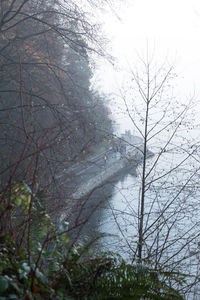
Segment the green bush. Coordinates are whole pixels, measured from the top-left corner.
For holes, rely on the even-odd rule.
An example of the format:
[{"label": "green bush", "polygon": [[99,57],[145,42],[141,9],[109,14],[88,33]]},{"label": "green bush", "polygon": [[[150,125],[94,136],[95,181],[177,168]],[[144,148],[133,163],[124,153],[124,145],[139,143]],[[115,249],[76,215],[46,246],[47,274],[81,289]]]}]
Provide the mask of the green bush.
[{"label": "green bush", "polygon": [[[122,259],[119,255],[109,254],[101,254],[101,256],[95,256],[91,254],[88,248],[70,244],[67,234],[68,224],[64,222],[57,228],[52,222],[41,203],[41,199],[37,197],[41,192],[34,196],[28,186],[24,184],[16,184],[12,189],[12,193],[9,202],[12,208],[9,212],[9,217],[12,224],[11,228],[9,232],[2,232],[0,239],[0,300],[7,299],[58,299],[102,300],[121,299],[127,300],[130,299],[184,299],[175,287],[183,283],[185,279],[181,274],[164,270],[155,270],[146,265],[138,264],[129,264]],[[2,216],[6,212],[8,203],[4,201],[5,207],[1,206]]]}]

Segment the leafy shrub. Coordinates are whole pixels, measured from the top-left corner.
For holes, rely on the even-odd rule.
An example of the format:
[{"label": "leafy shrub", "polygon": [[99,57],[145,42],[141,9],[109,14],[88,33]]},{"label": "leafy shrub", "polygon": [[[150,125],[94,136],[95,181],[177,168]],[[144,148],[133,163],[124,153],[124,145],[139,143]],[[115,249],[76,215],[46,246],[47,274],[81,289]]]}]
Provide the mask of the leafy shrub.
[{"label": "leafy shrub", "polygon": [[[101,300],[122,299],[126,300],[131,299],[184,299],[181,295],[173,286],[175,284],[179,285],[184,282],[184,276],[178,273],[160,270],[154,270],[145,265],[139,264],[127,264],[119,255],[109,254],[94,257],[87,248],[69,244],[69,239],[66,233],[69,225],[65,222],[56,227],[52,222],[41,203],[41,199],[37,198],[39,193],[33,195],[31,189],[25,184],[15,184],[10,197],[9,202],[12,208],[9,212],[9,216],[11,219],[10,231],[2,232],[0,239],[0,300],[9,299],[24,299],[28,300],[37,299],[62,299],[71,300],[76,299],[85,300],[89,299]],[[1,206],[2,216],[7,211],[8,199],[1,203],[5,203],[5,207]],[[21,233],[16,231],[20,229]]]}]

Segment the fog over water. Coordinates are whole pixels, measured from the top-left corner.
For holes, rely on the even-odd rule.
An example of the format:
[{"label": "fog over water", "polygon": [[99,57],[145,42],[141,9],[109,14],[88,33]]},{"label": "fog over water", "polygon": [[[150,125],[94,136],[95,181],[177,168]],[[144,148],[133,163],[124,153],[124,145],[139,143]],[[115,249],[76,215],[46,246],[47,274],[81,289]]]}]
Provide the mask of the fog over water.
[{"label": "fog over water", "polygon": [[[139,74],[139,78],[146,78],[143,61],[150,62],[151,79],[156,74],[161,66],[161,75],[157,76],[158,82],[171,66],[173,66],[172,75],[161,96],[162,100],[152,108],[150,118],[151,137],[148,144],[151,150],[155,153],[155,157],[148,160],[146,169],[150,171],[160,153],[164,149],[158,163],[148,179],[146,194],[146,212],[145,216],[146,244],[147,251],[157,251],[156,247],[163,250],[162,262],[166,264],[174,260],[172,253],[176,253],[177,260],[198,252],[199,238],[198,233],[200,222],[197,212],[199,208],[198,200],[200,195],[199,186],[200,170],[199,166],[200,122],[199,118],[200,76],[200,2],[196,0],[189,1],[173,0],[166,1],[154,0],[134,0],[114,7],[112,12],[104,13],[101,17],[104,22],[104,29],[110,41],[110,52],[115,58],[113,65],[101,59],[97,60],[97,69],[92,83],[105,93],[110,95],[111,100],[109,104],[112,112],[111,117],[115,123],[116,134],[120,134],[129,128],[134,135],[140,135],[139,130],[143,131],[144,125],[142,118],[144,110],[144,106],[133,79],[132,73]],[[102,248],[106,250],[115,250],[122,249],[120,253],[130,257],[134,255],[135,244],[137,240],[138,220],[138,207],[141,188],[141,180],[142,168],[140,164],[133,175],[125,174],[112,183],[112,191],[107,203],[101,206],[100,219],[95,215],[99,231],[116,235],[102,240]],[[198,257],[194,255],[192,259],[184,260],[182,267],[187,266],[187,270],[198,273]],[[190,107],[182,122],[173,121],[190,101]],[[154,125],[160,118],[166,109],[165,119],[154,129]],[[172,121],[171,126],[157,135],[158,131]],[[189,243],[180,252],[182,239]],[[138,125],[139,131],[133,124],[130,114]],[[167,141],[171,139],[174,131],[176,133],[166,148]],[[163,220],[157,219],[159,214],[163,214]],[[167,242],[164,238],[170,232]],[[158,224],[154,226],[154,220],[158,220]],[[175,245],[175,239],[181,241]],[[193,241],[189,241],[192,235]],[[155,234],[159,235],[158,240]],[[176,222],[176,226],[172,225]]]}]

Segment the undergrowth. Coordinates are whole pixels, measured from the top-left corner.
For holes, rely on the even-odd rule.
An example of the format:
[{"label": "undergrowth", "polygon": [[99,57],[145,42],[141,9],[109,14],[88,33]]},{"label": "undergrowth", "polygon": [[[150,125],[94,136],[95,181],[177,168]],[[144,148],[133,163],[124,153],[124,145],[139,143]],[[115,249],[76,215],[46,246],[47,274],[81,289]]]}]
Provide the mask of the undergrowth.
[{"label": "undergrowth", "polygon": [[126,300],[133,299],[156,299],[160,300],[180,299],[184,299],[182,295],[178,292],[178,287],[182,285],[185,281],[185,276],[174,271],[158,269],[154,269],[146,264],[140,264],[136,262],[133,264],[126,263],[118,254],[110,253],[92,254],[89,248],[71,244],[68,235],[68,223],[64,222],[57,227],[51,220],[42,203],[42,194],[41,189],[34,195],[28,185],[24,183],[17,183],[12,186],[9,193],[1,193],[1,207],[0,266],[0,300],[13,299],[23,299],[27,300],[38,299],[73,300],[77,299],[84,300],[90,299],[101,300],[122,299]]}]

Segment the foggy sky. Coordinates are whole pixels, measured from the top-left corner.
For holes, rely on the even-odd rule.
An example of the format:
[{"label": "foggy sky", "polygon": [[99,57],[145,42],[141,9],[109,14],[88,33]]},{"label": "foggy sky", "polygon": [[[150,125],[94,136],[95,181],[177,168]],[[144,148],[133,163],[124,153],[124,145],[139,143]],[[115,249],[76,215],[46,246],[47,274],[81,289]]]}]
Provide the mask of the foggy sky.
[{"label": "foggy sky", "polygon": [[[105,64],[100,66],[95,76],[101,76],[100,80],[104,90],[108,92],[112,91],[113,77],[121,77],[115,74],[127,66],[127,62],[132,65],[137,64],[138,54],[144,56],[146,52],[147,42],[150,53],[154,52],[158,63],[162,63],[165,60],[174,65],[180,80],[179,84],[184,88],[184,93],[191,93],[195,89],[197,95],[199,93],[200,79],[200,1],[196,0],[145,0],[125,1],[118,7],[116,6],[114,11],[107,13],[102,16],[104,23],[104,30],[110,41],[109,50],[113,56],[117,58],[115,65],[115,72],[109,65]],[[108,75],[109,76],[105,76],[105,70]],[[101,75],[103,71],[104,76]]]}]

